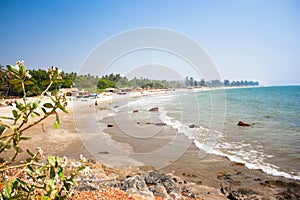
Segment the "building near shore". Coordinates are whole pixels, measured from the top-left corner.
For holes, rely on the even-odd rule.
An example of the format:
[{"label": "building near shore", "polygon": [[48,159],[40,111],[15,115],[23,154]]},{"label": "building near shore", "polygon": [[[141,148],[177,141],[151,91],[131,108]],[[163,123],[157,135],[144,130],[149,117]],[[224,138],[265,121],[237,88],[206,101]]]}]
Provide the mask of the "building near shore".
[{"label": "building near shore", "polygon": [[88,96],[90,95],[89,91],[81,90],[80,90],[77,88],[61,88],[60,90],[59,88],[59,93],[60,93],[67,96],[73,97],[77,97],[77,98],[81,97]]}]

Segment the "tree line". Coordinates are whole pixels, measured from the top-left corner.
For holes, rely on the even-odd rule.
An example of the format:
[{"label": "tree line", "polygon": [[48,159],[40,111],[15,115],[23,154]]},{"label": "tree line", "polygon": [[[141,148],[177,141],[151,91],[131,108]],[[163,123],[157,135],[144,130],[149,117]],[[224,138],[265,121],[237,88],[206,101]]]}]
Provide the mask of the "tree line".
[{"label": "tree line", "polygon": [[[51,92],[57,92],[61,88],[66,88],[75,87],[81,89],[87,90],[91,92],[102,91],[108,88],[153,88],[160,89],[167,88],[172,89],[176,88],[193,87],[202,87],[239,86],[256,86],[260,83],[256,81],[246,81],[248,80],[234,81],[225,80],[223,81],[217,80],[213,80],[207,81],[202,78],[199,82],[192,77],[186,77],[185,80],[176,80],[172,81],[162,80],[153,80],[146,78],[141,77],[139,78],[135,77],[130,80],[125,76],[121,76],[121,74],[116,74],[112,73],[101,77],[88,74],[84,75],[78,74],[75,72],[68,73],[61,70],[60,75],[62,78],[60,82],[53,84],[49,90]],[[45,89],[49,83],[49,70],[38,69],[36,70],[29,70],[27,71],[30,75],[32,77],[25,87],[27,92],[27,96],[35,96],[41,93]],[[10,80],[9,75],[4,67],[0,65],[0,97],[19,96],[23,96],[21,89],[16,87]]]},{"label": "tree line", "polygon": [[188,87],[220,87],[224,86],[227,87],[252,86],[258,86],[260,82],[256,81],[243,80],[237,81],[231,81],[227,79],[226,79],[223,81],[216,79],[217,80],[212,80],[206,81],[205,79],[201,79],[200,81],[195,80],[193,77],[186,76],[185,81],[185,86]]}]

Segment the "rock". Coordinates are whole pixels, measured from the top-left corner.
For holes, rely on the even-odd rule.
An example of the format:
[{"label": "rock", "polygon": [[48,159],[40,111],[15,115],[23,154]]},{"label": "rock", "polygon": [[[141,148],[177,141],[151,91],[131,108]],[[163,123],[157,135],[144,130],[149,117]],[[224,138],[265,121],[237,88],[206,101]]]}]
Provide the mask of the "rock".
[{"label": "rock", "polygon": [[243,127],[252,126],[250,124],[240,121],[239,121],[237,125],[240,126],[245,126]]},{"label": "rock", "polygon": [[194,192],[190,191],[190,189],[184,186],[181,190],[182,195],[185,196],[192,198],[196,198],[196,196]]},{"label": "rock", "polygon": [[140,191],[133,188],[129,188],[129,189],[125,191],[132,195],[133,198],[136,199],[154,199],[154,196],[152,192],[148,190],[146,190]]},{"label": "rock", "polygon": [[138,113],[140,111],[138,110],[133,110],[132,113]]},{"label": "rock", "polygon": [[234,162],[230,165],[235,166],[245,166],[245,164],[244,163]]},{"label": "rock", "polygon": [[110,124],[108,124],[107,127],[110,128],[114,127],[114,125]]},{"label": "rock", "polygon": [[165,188],[162,184],[158,183],[157,185],[152,185],[154,186],[149,187],[149,190],[153,192],[154,195],[159,197],[166,198],[168,197],[168,194]]},{"label": "rock", "polygon": [[154,124],[157,126],[162,126],[167,125],[165,123],[161,122],[157,123]]},{"label": "rock", "polygon": [[153,184],[158,183],[161,178],[162,174],[158,173],[160,172],[155,172],[154,171],[150,172],[151,173],[145,175],[144,179],[145,179],[146,184]]},{"label": "rock", "polygon": [[262,198],[259,194],[259,193],[249,188],[243,188],[233,187],[232,185],[223,183],[221,186],[220,190],[222,194],[226,195],[227,198],[232,200],[245,199],[262,199]]},{"label": "rock", "polygon": [[201,126],[198,125],[193,124],[189,125],[189,128],[199,128]]},{"label": "rock", "polygon": [[139,176],[135,176],[133,177],[129,177],[125,182],[125,187],[129,188],[133,188],[139,190],[147,190],[147,186],[143,177]]},{"label": "rock", "polygon": [[150,109],[149,110],[149,111],[154,112],[158,112],[159,111],[158,107],[154,107]]}]

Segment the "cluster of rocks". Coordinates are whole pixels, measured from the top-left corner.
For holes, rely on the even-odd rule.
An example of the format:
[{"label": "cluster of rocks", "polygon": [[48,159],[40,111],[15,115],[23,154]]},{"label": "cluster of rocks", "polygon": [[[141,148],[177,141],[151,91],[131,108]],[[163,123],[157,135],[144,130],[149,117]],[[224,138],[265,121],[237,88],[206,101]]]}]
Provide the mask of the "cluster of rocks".
[{"label": "cluster of rocks", "polygon": [[[220,180],[224,181],[221,185],[220,189],[221,193],[225,195],[228,199],[232,200],[249,199],[268,199],[270,198],[252,188],[246,187],[244,187],[240,181],[234,180],[234,178],[232,178],[230,174],[224,173],[225,174],[220,174],[216,177]],[[261,190],[271,189],[273,191],[273,195],[272,195],[275,199],[282,200],[296,200],[300,199],[300,185],[294,182],[286,182],[279,180],[269,180],[263,181],[259,178],[254,180],[255,181],[259,181],[261,186],[265,188]]]},{"label": "cluster of rocks", "polygon": [[146,199],[154,199],[155,196],[160,197],[164,199],[172,199],[176,200],[185,199],[196,199],[196,194],[190,190],[186,182],[181,180],[177,177],[168,175],[155,171],[148,171],[150,172],[140,173],[142,174],[121,176],[119,175],[112,177],[112,179],[107,180],[97,177],[92,177],[88,179],[80,177],[78,180],[79,185],[77,186],[76,190],[83,191],[92,190],[96,190],[100,188],[113,188],[120,189],[134,195],[142,196]]}]

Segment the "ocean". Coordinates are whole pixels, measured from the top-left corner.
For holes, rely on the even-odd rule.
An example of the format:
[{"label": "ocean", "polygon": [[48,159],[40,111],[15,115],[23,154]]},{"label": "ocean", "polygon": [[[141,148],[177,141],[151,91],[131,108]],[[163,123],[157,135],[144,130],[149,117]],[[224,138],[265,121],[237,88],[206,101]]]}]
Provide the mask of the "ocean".
[{"label": "ocean", "polygon": [[[259,169],[269,174],[276,176],[280,176],[300,180],[300,86],[277,86],[275,87],[235,88],[201,91],[186,91],[170,92],[163,94],[146,96],[139,98],[133,98],[126,104],[113,109],[114,115],[116,115],[127,112],[132,120],[141,124],[148,122],[157,122],[158,119],[167,125],[178,131],[178,134],[183,134],[190,140],[194,142],[199,149],[199,160],[209,154],[213,154],[225,157],[232,161],[245,164],[245,166],[251,169]],[[159,110],[157,115],[148,113],[148,109],[158,106]],[[236,125],[240,120],[252,125],[248,127],[240,127]],[[136,109],[140,111],[137,119],[131,111]]]}]

